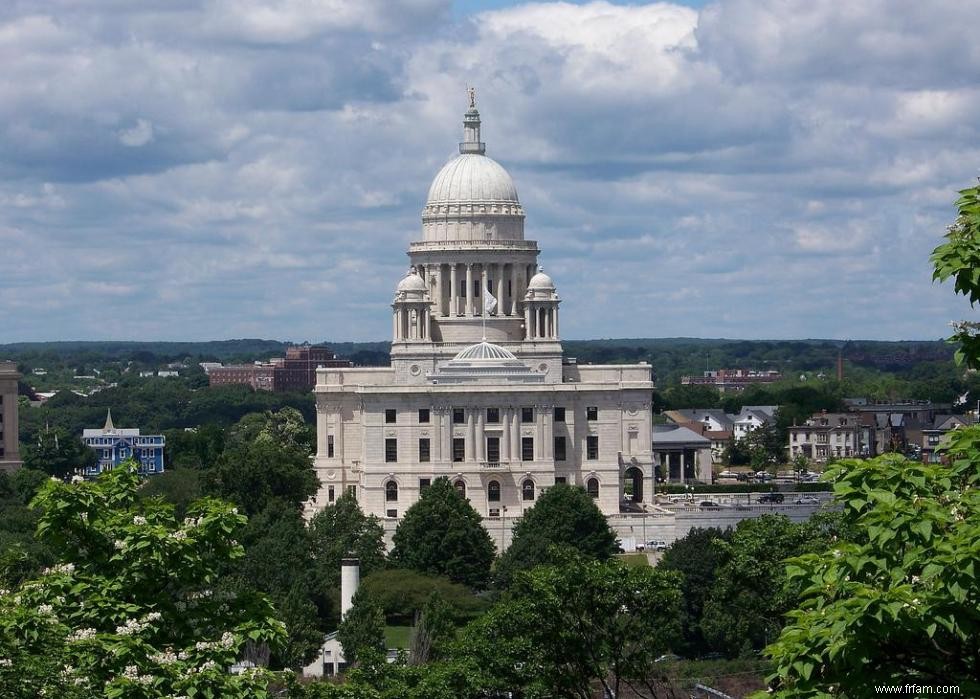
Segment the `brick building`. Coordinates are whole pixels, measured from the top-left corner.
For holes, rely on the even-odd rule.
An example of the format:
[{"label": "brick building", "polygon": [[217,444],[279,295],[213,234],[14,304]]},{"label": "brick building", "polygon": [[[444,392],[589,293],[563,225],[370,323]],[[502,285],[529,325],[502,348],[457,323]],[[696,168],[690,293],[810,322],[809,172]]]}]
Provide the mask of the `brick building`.
[{"label": "brick building", "polygon": [[352,363],[347,360],[338,359],[328,346],[317,345],[301,345],[287,348],[285,358],[275,358],[266,363],[256,363],[249,365],[233,365],[209,368],[207,372],[210,386],[223,385],[249,385],[255,390],[263,390],[279,392],[292,391],[311,391],[316,382],[316,368],[321,367],[328,368],[351,367]]}]

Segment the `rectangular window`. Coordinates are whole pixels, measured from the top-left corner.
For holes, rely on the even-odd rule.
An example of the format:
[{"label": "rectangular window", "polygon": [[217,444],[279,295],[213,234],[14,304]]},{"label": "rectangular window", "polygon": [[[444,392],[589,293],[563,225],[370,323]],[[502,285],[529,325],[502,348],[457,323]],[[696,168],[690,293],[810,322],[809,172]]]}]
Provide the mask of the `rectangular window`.
[{"label": "rectangular window", "polygon": [[348,487],[348,493],[351,497],[356,498],[356,487],[355,485],[351,485],[349,486]]},{"label": "rectangular window", "polygon": [[463,408],[453,408],[452,415],[452,420],[454,424],[465,424],[465,412]]},{"label": "rectangular window", "polygon": [[473,283],[473,287],[474,291],[473,296],[476,298],[480,297],[480,280],[474,278]]},{"label": "rectangular window", "polygon": [[558,436],[554,438],[554,457],[556,461],[566,461],[566,442],[564,436]]},{"label": "rectangular window", "polygon": [[387,510],[386,511],[386,517],[394,519],[397,518],[397,510],[395,509],[389,509]]},{"label": "rectangular window", "polygon": [[418,422],[421,424],[428,424],[430,421],[430,409],[418,409]]},{"label": "rectangular window", "polygon": [[419,438],[419,462],[430,462],[430,442],[429,438]]},{"label": "rectangular window", "polygon": [[513,295],[512,290],[512,281],[508,278],[507,285],[507,293],[508,297]]},{"label": "rectangular window", "polygon": [[335,491],[334,486],[329,486],[328,489],[328,501],[332,503],[333,502],[335,501]]},{"label": "rectangular window", "polygon": [[565,423],[565,407],[554,407],[554,423]]},{"label": "rectangular window", "polygon": [[385,409],[385,423],[390,424],[396,423],[397,414],[395,409]]},{"label": "rectangular window", "polygon": [[334,457],[334,439],[333,435],[327,435],[327,457],[330,458]]},{"label": "rectangular window", "polygon": [[563,476],[556,476],[555,479],[555,484],[563,484],[567,483],[567,478]]},{"label": "rectangular window", "polygon": [[419,488],[420,492],[425,491],[431,484],[431,479],[427,478],[419,478]]},{"label": "rectangular window", "polygon": [[494,286],[493,279],[489,277],[488,276],[486,289],[492,293]]},{"label": "rectangular window", "polygon": [[526,423],[530,423],[534,421],[534,411],[533,407],[523,407],[521,410],[521,421]]},{"label": "rectangular window", "polygon": [[487,437],[487,462],[500,462],[500,437]]},{"label": "rectangular window", "polygon": [[534,461],[534,437],[522,437],[521,441],[522,457],[522,461]]},{"label": "rectangular window", "polygon": [[465,458],[465,439],[461,438],[453,438],[452,442],[453,458],[453,462],[463,462]]},{"label": "rectangular window", "polygon": [[488,516],[491,518],[499,518],[500,514],[500,509],[498,508],[491,508],[490,507]]},{"label": "rectangular window", "polygon": [[385,440],[385,462],[397,462],[397,439],[391,438]]},{"label": "rectangular window", "polygon": [[459,282],[460,286],[460,291],[459,296],[462,297],[466,297],[466,280],[462,278]]},{"label": "rectangular window", "polygon": [[592,421],[596,421],[598,418],[598,408],[595,406],[590,406],[586,408],[587,416],[587,420]]},{"label": "rectangular window", "polygon": [[500,414],[498,408],[487,408],[486,413],[486,422],[488,423],[495,424],[500,422]]},{"label": "rectangular window", "polygon": [[595,460],[599,458],[599,437],[596,435],[587,435],[587,451],[586,458],[589,460]]}]

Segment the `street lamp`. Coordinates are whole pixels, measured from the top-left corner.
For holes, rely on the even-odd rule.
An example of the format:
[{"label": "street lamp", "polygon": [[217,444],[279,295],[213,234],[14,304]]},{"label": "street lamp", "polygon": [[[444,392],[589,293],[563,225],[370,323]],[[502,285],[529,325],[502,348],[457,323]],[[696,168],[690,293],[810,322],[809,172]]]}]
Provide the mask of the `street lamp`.
[{"label": "street lamp", "polygon": [[507,509],[505,505],[501,509],[501,541],[500,550],[501,554],[503,553],[505,540],[505,520]]}]

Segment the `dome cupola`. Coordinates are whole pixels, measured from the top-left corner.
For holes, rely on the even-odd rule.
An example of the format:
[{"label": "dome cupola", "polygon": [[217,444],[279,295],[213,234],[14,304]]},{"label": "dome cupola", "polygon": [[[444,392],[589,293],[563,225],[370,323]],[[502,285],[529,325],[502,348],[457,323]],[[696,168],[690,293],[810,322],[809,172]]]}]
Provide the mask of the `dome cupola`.
[{"label": "dome cupola", "polygon": [[429,242],[477,242],[489,240],[524,240],[524,215],[513,180],[501,165],[486,155],[486,145],[481,139],[481,119],[475,104],[475,94],[470,90],[470,106],[463,118],[464,139],[459,145],[460,154],[443,166],[432,181],[422,216],[424,241]]}]

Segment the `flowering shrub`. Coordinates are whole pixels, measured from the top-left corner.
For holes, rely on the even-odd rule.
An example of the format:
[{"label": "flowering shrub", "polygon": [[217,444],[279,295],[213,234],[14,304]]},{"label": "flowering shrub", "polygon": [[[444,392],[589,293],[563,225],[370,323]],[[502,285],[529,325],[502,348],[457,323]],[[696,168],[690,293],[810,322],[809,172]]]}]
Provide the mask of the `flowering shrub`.
[{"label": "flowering shrub", "polygon": [[205,499],[192,505],[185,520],[177,521],[169,504],[139,501],[135,464],[127,463],[91,482],[64,483],[54,478],[43,487],[31,505],[41,511],[37,534],[55,553],[59,562],[16,590],[0,590],[0,696],[13,698],[58,697],[64,699],[101,696],[147,699],[158,697],[264,697],[275,674],[261,669],[233,675],[228,669],[242,657],[247,644],[281,644],[285,631],[264,596],[216,594],[212,591],[220,566],[244,554],[234,535],[247,521],[229,503]]}]

